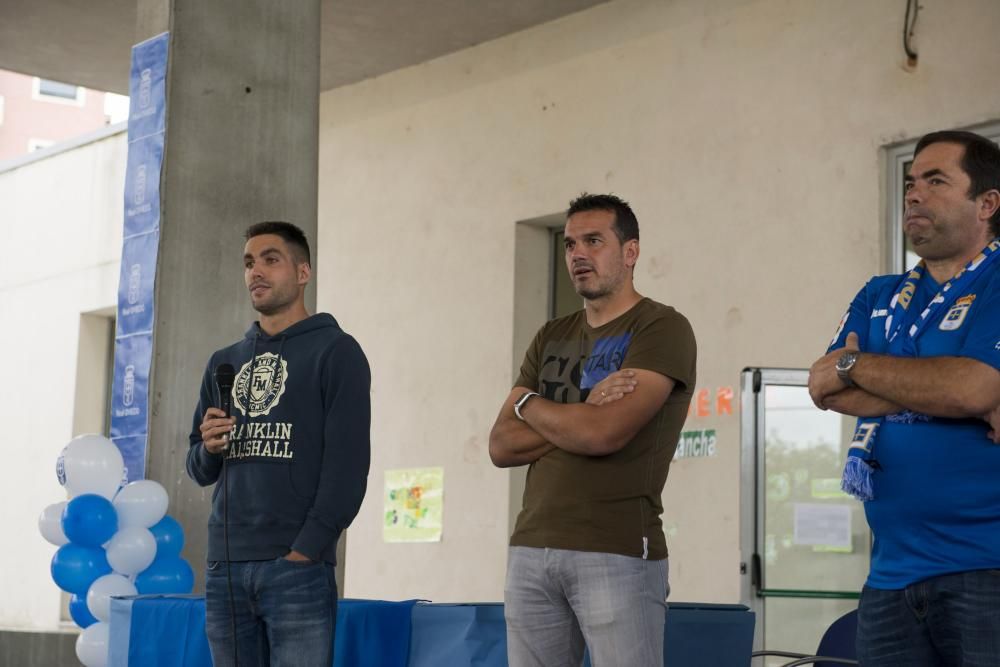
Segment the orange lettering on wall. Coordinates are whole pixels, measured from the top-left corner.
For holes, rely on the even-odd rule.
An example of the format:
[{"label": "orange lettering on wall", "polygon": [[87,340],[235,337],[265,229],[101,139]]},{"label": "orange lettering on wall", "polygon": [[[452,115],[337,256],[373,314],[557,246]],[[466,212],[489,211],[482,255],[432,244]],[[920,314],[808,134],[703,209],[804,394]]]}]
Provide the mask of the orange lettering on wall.
[{"label": "orange lettering on wall", "polygon": [[734,393],[731,387],[719,387],[716,396],[716,415],[732,415],[732,401]]},{"label": "orange lettering on wall", "polygon": [[706,417],[710,415],[709,390],[707,389],[700,389],[697,394],[697,399],[696,416],[701,417]]},{"label": "orange lettering on wall", "polygon": [[712,389],[706,388],[697,390],[687,409],[687,417],[705,418],[703,417],[732,415],[734,411],[733,403],[735,396],[733,388],[728,386],[715,388],[714,412],[713,410]]}]

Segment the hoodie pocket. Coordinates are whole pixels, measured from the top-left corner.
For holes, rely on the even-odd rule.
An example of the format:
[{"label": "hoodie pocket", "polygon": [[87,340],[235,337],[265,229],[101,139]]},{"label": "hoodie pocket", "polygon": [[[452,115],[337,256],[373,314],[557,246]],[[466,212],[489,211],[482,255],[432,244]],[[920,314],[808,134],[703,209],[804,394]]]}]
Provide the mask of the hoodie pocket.
[{"label": "hoodie pocket", "polygon": [[239,475],[234,471],[230,484],[230,498],[229,511],[231,520],[236,524],[248,525],[263,529],[276,525],[293,524],[301,521],[310,505],[308,500],[299,496],[288,481],[288,464],[253,463],[245,463],[240,465]]}]

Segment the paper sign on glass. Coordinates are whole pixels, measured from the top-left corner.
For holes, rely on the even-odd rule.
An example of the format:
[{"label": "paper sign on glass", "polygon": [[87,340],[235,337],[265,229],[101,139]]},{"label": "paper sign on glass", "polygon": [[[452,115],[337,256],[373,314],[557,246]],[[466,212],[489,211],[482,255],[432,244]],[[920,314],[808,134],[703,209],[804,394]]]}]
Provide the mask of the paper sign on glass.
[{"label": "paper sign on glass", "polygon": [[794,503],[794,544],[799,545],[831,547],[841,549],[849,549],[851,545],[851,518],[852,506],[844,504],[826,504]]}]

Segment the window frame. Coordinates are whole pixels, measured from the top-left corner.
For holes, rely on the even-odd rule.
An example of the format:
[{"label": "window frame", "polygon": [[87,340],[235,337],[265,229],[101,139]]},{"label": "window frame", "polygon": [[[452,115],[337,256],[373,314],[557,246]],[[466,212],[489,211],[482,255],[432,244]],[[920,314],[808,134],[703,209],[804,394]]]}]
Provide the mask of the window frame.
[{"label": "window frame", "polygon": [[[86,102],[86,89],[80,86],[76,86],[76,96],[72,99],[65,97],[56,95],[52,95],[42,92],[41,87],[42,78],[38,77],[33,77],[32,82],[32,97],[34,100],[48,102],[70,106],[83,107]],[[43,80],[66,85],[73,85],[49,79]]]}]

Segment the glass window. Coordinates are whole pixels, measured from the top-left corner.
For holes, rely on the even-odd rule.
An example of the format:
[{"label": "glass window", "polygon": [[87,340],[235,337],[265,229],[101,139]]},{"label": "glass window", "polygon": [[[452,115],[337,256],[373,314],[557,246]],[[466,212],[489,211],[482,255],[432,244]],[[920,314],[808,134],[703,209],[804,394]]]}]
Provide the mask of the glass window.
[{"label": "glass window", "polygon": [[80,89],[76,86],[60,82],[43,79],[39,79],[39,84],[38,91],[40,95],[60,98],[68,100],[77,100],[80,95]]},{"label": "glass window", "polygon": [[82,106],[85,102],[85,89],[75,85],[34,77],[32,81],[33,90],[32,97],[36,100],[74,106]]}]

